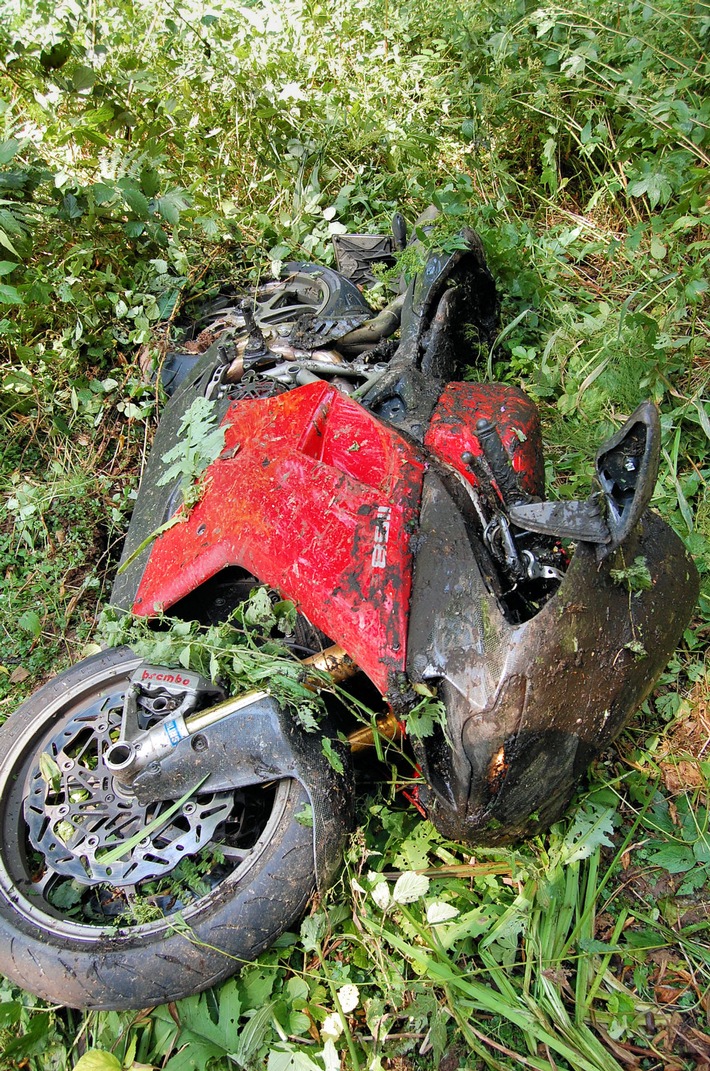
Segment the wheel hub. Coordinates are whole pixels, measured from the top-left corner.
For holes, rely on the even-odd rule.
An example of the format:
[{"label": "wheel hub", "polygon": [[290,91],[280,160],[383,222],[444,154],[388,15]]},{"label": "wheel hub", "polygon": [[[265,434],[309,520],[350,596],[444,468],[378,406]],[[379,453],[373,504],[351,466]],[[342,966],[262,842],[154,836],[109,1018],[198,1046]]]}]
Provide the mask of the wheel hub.
[{"label": "wheel hub", "polygon": [[[120,794],[104,761],[105,753],[119,735],[123,708],[122,693],[99,699],[70,719],[46,746],[40,761],[31,772],[24,809],[31,845],[44,856],[47,866],[60,875],[78,880],[84,885],[105,882],[121,886],[154,879],[173,870],[181,860],[209,844],[218,826],[228,818],[233,804],[231,792],[203,793],[184,804],[178,811],[168,815],[172,800],[142,805],[135,798]],[[120,859],[106,863],[105,858],[123,843],[127,847]],[[147,835],[139,836],[156,818],[157,823]]]}]

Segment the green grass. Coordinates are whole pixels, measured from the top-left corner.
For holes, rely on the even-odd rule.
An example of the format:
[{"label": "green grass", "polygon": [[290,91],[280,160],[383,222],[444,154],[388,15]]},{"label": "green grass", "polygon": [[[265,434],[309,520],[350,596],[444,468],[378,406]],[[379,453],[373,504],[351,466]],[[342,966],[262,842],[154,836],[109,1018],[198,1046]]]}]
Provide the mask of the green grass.
[{"label": "green grass", "polygon": [[[330,234],[339,230],[386,230],[396,208],[412,220],[432,200],[442,211],[444,237],[468,222],[480,231],[503,299],[503,331],[493,351],[489,373],[524,386],[540,406],[548,450],[547,483],[560,498],[586,495],[594,450],[644,396],[662,408],[663,462],[654,504],[687,542],[702,572],[698,613],[642,716],[596,767],[567,820],[547,836],[510,851],[476,852],[446,842],[388,794],[364,801],[341,881],[295,932],[217,991],[136,1016],[51,1009],[6,983],[0,990],[0,1068],[71,1068],[84,1052],[95,1052],[95,1071],[146,1064],[168,1068],[373,1069],[556,1067],[690,1070],[706,1060],[708,992],[708,681],[704,663],[710,619],[710,422],[707,296],[708,32],[708,5],[577,0],[543,8],[519,2],[261,2],[76,4],[13,0],[0,30],[0,710],[5,717],[27,692],[85,649],[108,591],[127,512],[156,418],[155,392],[143,384],[138,359],[161,355],[178,319],[225,283],[260,279],[292,255],[331,261]],[[429,882],[412,901],[397,900],[397,875],[424,870]]]}]

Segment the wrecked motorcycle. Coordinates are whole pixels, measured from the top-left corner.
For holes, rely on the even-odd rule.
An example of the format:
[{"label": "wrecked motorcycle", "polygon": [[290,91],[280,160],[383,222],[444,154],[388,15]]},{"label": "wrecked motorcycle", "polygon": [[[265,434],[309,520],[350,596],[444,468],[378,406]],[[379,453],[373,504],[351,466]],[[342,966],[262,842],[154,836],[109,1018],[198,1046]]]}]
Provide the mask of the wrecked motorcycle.
[{"label": "wrecked motorcycle", "polygon": [[[377,314],[345,273],[307,263],[287,265],[285,279],[259,288],[251,301],[217,301],[194,330],[212,342],[203,354],[170,353],[161,374],[169,395],[134,510],[112,603],[138,616],[219,622],[259,584],[298,608],[294,653],[309,666],[354,690],[363,686],[382,703],[376,730],[384,739],[406,734],[407,711],[426,689],[442,702],[446,721],[410,743],[420,775],[415,803],[447,837],[475,844],[503,842],[545,827],[561,815],[587,765],[615,737],[650,690],[687,624],[697,594],[698,576],[679,539],[648,507],[657,475],[661,433],[656,408],[645,402],[597,453],[593,489],[586,501],[546,501],[540,423],[534,404],[515,386],[462,380],[493,336],[499,306],[479,238],[467,231],[459,249],[431,255],[404,292]],[[342,722],[323,723],[342,759],[336,764],[267,689],[226,696],[220,684],[181,667],[146,664],[125,646],[92,656],[53,680],[19,708],[0,732],[0,970],[30,991],[67,1005],[97,1008],[135,1008],[173,1000],[214,984],[257,955],[302,914],[315,887],[327,887],[352,818],[352,764]],[[197,397],[211,401],[224,431],[223,447],[205,473],[202,497],[187,511],[176,480],[162,480],[186,414]],[[168,878],[185,859],[207,859],[193,896],[171,892]],[[351,275],[382,255],[376,238],[341,250],[341,267]],[[375,730],[353,730],[352,749],[374,743]],[[636,587],[623,581],[634,562],[647,580]],[[150,914],[127,911],[149,889]],[[312,825],[297,820],[310,803]]]}]

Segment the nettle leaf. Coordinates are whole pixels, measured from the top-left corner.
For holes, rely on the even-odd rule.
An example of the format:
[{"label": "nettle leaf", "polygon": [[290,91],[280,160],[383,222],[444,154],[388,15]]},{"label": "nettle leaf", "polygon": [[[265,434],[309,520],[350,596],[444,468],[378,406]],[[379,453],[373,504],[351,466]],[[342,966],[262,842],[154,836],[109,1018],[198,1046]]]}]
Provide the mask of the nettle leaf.
[{"label": "nettle leaf", "polygon": [[4,1029],[14,1024],[19,1021],[23,1009],[20,1003],[12,1001],[3,1001],[0,1005],[0,1029]]},{"label": "nettle leaf", "polygon": [[121,190],[124,199],[129,207],[139,219],[144,221],[148,219],[151,213],[149,203],[143,193],[129,180],[125,179],[121,179],[118,184]]},{"label": "nettle leaf", "polygon": [[300,930],[302,948],[307,952],[312,952],[317,950],[326,930],[326,915],[322,912],[318,912],[307,917],[302,921]]},{"label": "nettle leaf", "polygon": [[696,866],[691,871],[686,872],[686,876],[679,888],[678,887],[677,896],[688,896],[692,895],[707,884],[710,880],[710,868],[706,867]]},{"label": "nettle leaf", "polygon": [[445,730],[446,724],[446,709],[443,703],[429,695],[427,695],[409,711],[405,718],[408,734],[417,739],[423,739],[432,736],[437,726]]},{"label": "nettle leaf", "polygon": [[25,301],[24,298],[15,287],[4,284],[0,284],[0,304],[24,305]]},{"label": "nettle leaf", "polygon": [[180,189],[175,189],[165,193],[165,194],[155,200],[155,211],[168,223],[173,225],[178,224],[181,212],[190,207],[190,203],[184,191]]},{"label": "nettle leaf", "polygon": [[406,872],[400,876],[395,884],[392,894],[392,899],[399,904],[408,904],[420,899],[427,893],[430,883],[429,878],[425,875],[412,872]]},{"label": "nettle leaf", "polygon": [[160,176],[157,170],[150,168],[146,168],[141,172],[140,181],[142,189],[145,195],[150,198],[155,197],[160,186]]},{"label": "nettle leaf", "polygon": [[78,92],[90,89],[94,86],[97,78],[96,72],[91,68],[85,65],[79,65],[74,71],[71,78],[73,89]]},{"label": "nettle leaf", "polygon": [[631,564],[610,570],[610,577],[614,583],[626,587],[630,593],[650,590],[653,584],[651,575],[646,560],[643,556],[637,556]]},{"label": "nettle leaf", "polygon": [[24,1034],[11,1040],[5,1040],[2,1054],[5,1059],[5,1066],[15,1067],[27,1065],[27,1058],[36,1054],[46,1053],[48,1036],[50,1031],[50,1018],[48,1012],[39,1014],[33,1014]]},{"label": "nettle leaf", "polygon": [[111,184],[104,182],[98,182],[89,187],[89,190],[94,199],[95,204],[100,205],[109,203],[116,199],[117,195],[117,188]]},{"label": "nettle leaf", "polygon": [[613,841],[615,809],[611,806],[601,807],[589,803],[579,809],[571,826],[561,845],[560,856],[561,862],[567,865],[587,858],[600,846],[611,846]]},{"label": "nettle leaf", "polygon": [[239,982],[241,999],[244,1010],[258,1008],[265,1004],[271,995],[276,981],[276,977],[273,971],[266,970],[256,967],[241,976]]},{"label": "nettle leaf", "polygon": [[18,152],[21,143],[16,138],[11,138],[0,143],[0,166],[8,164]]},{"label": "nettle leaf", "polygon": [[692,849],[686,845],[669,843],[649,856],[649,863],[660,867],[671,874],[683,873],[691,869],[696,863],[696,859]]},{"label": "nettle leaf", "polygon": [[270,628],[277,623],[267,588],[261,587],[250,594],[244,615],[245,622],[250,625]]},{"label": "nettle leaf", "polygon": [[18,625],[23,629],[31,634],[36,638],[40,636],[42,628],[42,623],[38,614],[33,610],[27,610],[18,620]]},{"label": "nettle leaf", "polygon": [[631,197],[638,197],[647,196],[651,209],[655,208],[659,203],[666,204],[672,195],[673,188],[666,171],[659,169],[655,169],[646,161],[642,168],[642,174],[628,183],[628,192]]},{"label": "nettle leaf", "polygon": [[122,1071],[122,1067],[121,1063],[116,1056],[109,1052],[97,1049],[85,1053],[77,1062],[74,1066],[74,1071]]}]

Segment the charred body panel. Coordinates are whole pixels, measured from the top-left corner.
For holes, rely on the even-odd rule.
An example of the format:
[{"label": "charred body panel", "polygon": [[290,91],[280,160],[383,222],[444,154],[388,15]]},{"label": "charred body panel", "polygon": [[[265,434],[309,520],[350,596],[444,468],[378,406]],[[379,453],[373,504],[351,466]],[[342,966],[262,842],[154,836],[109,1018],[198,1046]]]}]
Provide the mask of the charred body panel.
[{"label": "charred body panel", "polygon": [[[428,783],[419,796],[437,827],[448,836],[481,844],[512,840],[549,825],[564,812],[575,786],[591,760],[616,737],[638,706],[644,701],[682,634],[698,594],[698,573],[678,537],[655,515],[648,511],[617,553],[599,564],[593,545],[579,543],[559,590],[533,618],[519,625],[509,624],[485,582],[464,519],[440,478],[429,472],[424,483],[419,545],[413,589],[407,669],[410,680],[437,683],[447,711],[447,731],[415,746]],[[641,556],[653,580],[650,590],[633,592],[612,578],[611,572]]]}]

